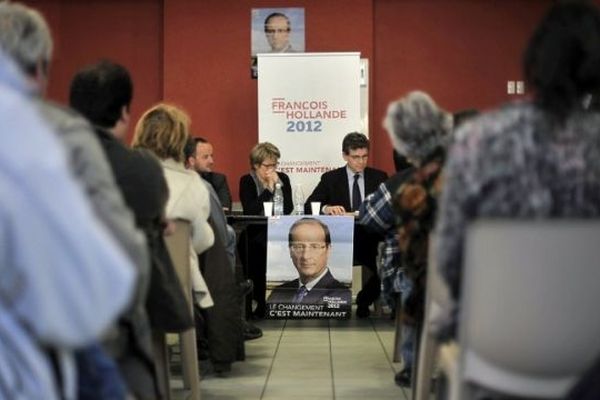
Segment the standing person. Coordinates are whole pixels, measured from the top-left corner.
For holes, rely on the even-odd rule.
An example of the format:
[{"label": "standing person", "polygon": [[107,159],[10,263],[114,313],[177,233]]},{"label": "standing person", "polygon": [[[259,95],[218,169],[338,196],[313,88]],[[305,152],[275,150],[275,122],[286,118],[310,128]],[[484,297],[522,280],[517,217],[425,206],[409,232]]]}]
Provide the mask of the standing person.
[{"label": "standing person", "polygon": [[213,153],[213,146],[205,139],[201,137],[194,137],[193,140],[195,144],[195,151],[187,160],[193,169],[201,175],[204,180],[210,183],[217,195],[222,207],[226,212],[231,210],[232,198],[226,176],[223,174],[213,171],[214,160]]},{"label": "standing person", "polygon": [[197,255],[202,253],[212,246],[214,242],[214,233],[208,222],[210,211],[209,191],[198,178],[196,173],[185,168],[185,160],[184,149],[189,137],[189,118],[184,111],[174,106],[161,103],[151,108],[144,113],[137,123],[132,144],[134,148],[144,148],[152,151],[160,160],[169,189],[169,197],[166,208],[166,216],[170,219],[183,219],[190,222],[191,226],[190,249],[190,263],[194,300],[201,308],[212,307],[214,303],[199,268]]},{"label": "standing person", "polygon": [[[397,302],[397,298],[400,294],[403,312],[401,353],[404,368],[395,375],[395,382],[400,386],[410,386],[414,359],[413,351],[415,343],[415,323],[420,323],[420,311],[417,306],[424,297],[422,283],[426,266],[427,239],[433,224],[436,196],[422,196],[429,200],[423,208],[421,202],[417,213],[402,207],[398,211],[398,204],[406,204],[397,200],[414,193],[433,193],[432,188],[438,177],[444,160],[445,150],[452,127],[452,116],[440,107],[424,92],[414,91],[389,105],[384,125],[398,154],[410,162],[409,168],[400,171],[379,186],[377,190],[367,197],[361,206],[359,216],[360,223],[385,237],[385,243],[380,264],[379,275],[382,281],[382,299],[393,308],[401,306]],[[397,225],[403,235],[400,237]]]},{"label": "standing person", "polygon": [[[155,254],[156,249],[164,248],[162,234],[164,223],[164,212],[168,194],[168,188],[160,165],[154,156],[148,151],[127,149],[123,143],[129,127],[129,111],[133,95],[133,85],[129,72],[121,65],[105,60],[85,68],[76,73],[71,83],[69,100],[71,107],[80,112],[93,124],[95,132],[103,147],[119,187],[129,208],[134,212],[137,227],[145,233],[153,261],[161,258],[161,254]],[[121,355],[117,357],[124,375],[133,393],[140,398],[155,398],[160,396],[156,373],[154,369],[151,339],[151,331],[146,320],[143,325],[139,322],[134,326],[145,326],[138,334],[140,339],[131,344],[126,351],[132,355],[128,357]],[[141,299],[137,313],[145,309],[147,299]],[[145,281],[146,293],[150,287],[150,281]],[[154,316],[152,308],[147,310]]]},{"label": "standing person", "polygon": [[[321,213],[328,215],[343,215],[347,212],[358,211],[361,203],[365,197],[377,189],[379,185],[387,179],[387,173],[367,166],[370,143],[366,136],[357,132],[351,132],[344,137],[342,144],[342,155],[347,165],[322,174],[320,181],[306,201],[305,206],[305,211],[308,215],[311,202],[321,202]],[[372,272],[372,276],[363,286],[356,299],[357,307],[357,316],[363,318],[369,315],[369,307],[378,297],[380,293],[380,282],[377,276],[376,265],[377,244],[380,239],[379,235],[367,232],[358,223],[355,227],[354,240],[354,265],[365,265]]]},{"label": "standing person", "polygon": [[[254,146],[249,157],[251,172],[240,178],[239,193],[244,215],[264,215],[263,202],[272,202],[276,183],[282,184],[284,214],[290,214],[293,210],[292,196],[290,178],[284,173],[276,171],[281,153],[276,146],[268,142],[263,142]],[[266,306],[265,302],[266,292],[266,226],[248,226],[245,232],[245,237],[240,238],[240,243],[248,243],[248,253],[241,257],[250,265],[245,265],[248,275],[254,282],[253,298],[258,303],[254,315],[260,318],[264,317]]]},{"label": "standing person", "polygon": [[[448,157],[445,182],[436,229],[436,245],[437,262],[441,273],[449,285],[452,301],[449,305],[443,327],[438,333],[443,337],[455,336],[463,258],[463,243],[467,226],[471,221],[481,218],[525,218],[529,219],[564,218],[600,218],[600,112],[588,107],[590,94],[600,94],[600,10],[590,2],[556,2],[543,18],[531,37],[524,55],[523,68],[526,79],[535,93],[532,101],[509,104],[497,111],[486,114],[464,124],[457,132]],[[578,288],[566,288],[564,295]]]},{"label": "standing person", "polygon": [[331,248],[331,237],[328,225],[315,218],[306,217],[295,221],[289,229],[288,246],[292,262],[299,275],[297,279],[284,283],[273,289],[268,299],[268,303],[291,303],[322,304],[325,297],[330,297],[336,300],[345,299],[350,293],[349,289],[334,277],[328,267],[328,261]]},{"label": "standing person", "polygon": [[285,14],[276,12],[269,14],[265,20],[264,27],[265,34],[268,42],[271,47],[271,52],[274,53],[295,52],[294,51],[290,42],[289,43],[291,28],[290,20]]},{"label": "standing person", "polygon": [[129,305],[136,287],[136,273],[134,265],[96,216],[87,197],[73,175],[67,153],[47,123],[41,117],[31,98],[24,94],[28,85],[19,75],[17,70],[0,50],[0,130],[3,144],[0,151],[0,275],[0,399],[77,399],[78,378],[75,368],[74,351],[94,345]]}]

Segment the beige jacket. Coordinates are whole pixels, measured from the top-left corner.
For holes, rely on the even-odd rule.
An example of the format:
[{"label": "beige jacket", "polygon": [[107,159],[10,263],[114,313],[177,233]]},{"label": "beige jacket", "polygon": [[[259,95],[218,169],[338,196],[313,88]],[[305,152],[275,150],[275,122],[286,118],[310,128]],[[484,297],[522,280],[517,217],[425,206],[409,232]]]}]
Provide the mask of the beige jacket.
[{"label": "beige jacket", "polygon": [[192,234],[190,241],[190,262],[193,287],[195,297],[199,305],[203,308],[211,307],[214,303],[200,270],[197,255],[203,252],[212,246],[214,242],[214,234],[207,221],[210,215],[210,204],[209,193],[197,173],[185,169],[182,163],[179,163],[172,159],[161,160],[169,190],[169,198],[166,209],[167,218],[188,220],[191,224]]}]

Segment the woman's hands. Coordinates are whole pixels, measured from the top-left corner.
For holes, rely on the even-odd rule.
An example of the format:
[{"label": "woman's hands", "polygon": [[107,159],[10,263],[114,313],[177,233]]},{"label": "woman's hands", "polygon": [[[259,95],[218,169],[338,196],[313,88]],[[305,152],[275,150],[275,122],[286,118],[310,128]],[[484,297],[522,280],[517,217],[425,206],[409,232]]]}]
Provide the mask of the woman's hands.
[{"label": "woman's hands", "polygon": [[275,184],[280,180],[278,175],[276,171],[274,170],[270,170],[266,172],[265,171],[263,179],[259,178],[264,187],[268,189],[269,191],[274,192],[275,188]]}]

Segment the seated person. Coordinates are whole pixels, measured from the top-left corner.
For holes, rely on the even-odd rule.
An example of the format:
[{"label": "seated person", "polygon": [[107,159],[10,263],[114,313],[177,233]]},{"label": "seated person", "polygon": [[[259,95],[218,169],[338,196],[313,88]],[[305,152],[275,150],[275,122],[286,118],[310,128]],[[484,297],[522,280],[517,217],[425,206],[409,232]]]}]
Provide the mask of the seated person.
[{"label": "seated person", "polygon": [[[311,202],[320,202],[322,206],[321,213],[329,215],[343,215],[347,212],[358,211],[363,199],[369,194],[376,190],[379,185],[387,179],[387,174],[383,171],[368,167],[369,141],[365,135],[353,131],[345,136],[342,143],[342,155],[347,164],[343,167],[324,173],[315,189],[307,199],[305,205],[305,212],[309,215]],[[380,284],[376,271],[376,265],[377,243],[382,239],[379,235],[366,232],[362,226],[356,225],[355,230],[354,243],[359,245],[354,245],[354,265],[363,265],[371,270],[372,276],[363,286],[357,297],[357,316],[366,318],[369,314],[369,305],[378,298],[380,291]]]},{"label": "seated person", "polygon": [[453,300],[446,311],[446,319],[438,321],[438,335],[443,338],[455,336],[463,259],[463,242],[468,224],[475,219],[492,218],[542,219],[547,218],[600,218],[600,113],[589,105],[590,94],[600,93],[600,47],[594,39],[600,35],[600,10],[590,2],[556,2],[535,31],[527,47],[524,58],[524,76],[535,91],[533,100],[508,105],[497,111],[483,115],[466,123],[456,132],[453,145],[449,152],[445,173],[444,194],[441,199],[437,225],[435,251],[440,272],[448,283]]},{"label": "seated person", "polygon": [[192,168],[201,175],[203,179],[209,183],[215,191],[222,206],[225,211],[231,211],[232,199],[226,176],[225,175],[212,170],[214,164],[213,151],[213,146],[205,139],[201,137],[194,137],[193,140],[195,144],[195,152],[186,160]]},{"label": "seated person", "polygon": [[200,271],[197,254],[201,254],[212,246],[214,242],[214,233],[208,222],[210,214],[210,199],[208,190],[195,172],[187,170],[184,164],[185,160],[184,149],[189,136],[189,118],[183,110],[171,105],[160,103],[149,109],[142,115],[137,123],[132,144],[134,148],[145,148],[152,151],[160,160],[169,190],[169,196],[166,208],[166,217],[170,219],[181,219],[189,221],[191,225],[190,250],[190,270],[195,302],[202,308],[212,307],[214,303],[205,281]]},{"label": "seated person", "polygon": [[[437,196],[432,187],[439,175],[444,158],[445,148],[452,125],[452,116],[438,106],[426,93],[415,91],[390,104],[384,125],[396,150],[410,162],[410,167],[398,173],[379,186],[377,190],[367,197],[361,206],[359,221],[367,227],[385,236],[385,245],[379,271],[382,282],[383,298],[389,306],[395,307],[397,296],[401,295],[403,316],[402,321],[402,344],[401,349],[403,368],[395,377],[396,383],[401,386],[410,386],[412,373],[415,332],[415,322],[419,323],[422,312],[418,309],[424,297],[424,288],[422,284],[427,258],[427,241],[434,219]],[[416,211],[406,205],[418,205]],[[396,226],[398,222],[402,235],[400,237]],[[413,203],[411,199],[423,199]]]},{"label": "seated person", "polygon": [[[290,214],[293,210],[291,186],[289,177],[284,173],[275,171],[281,154],[278,148],[269,142],[258,143],[251,151],[250,158],[251,172],[240,178],[239,193],[244,215],[264,215],[263,202],[272,202],[276,182],[282,183],[284,214]],[[240,245],[241,260],[250,265],[244,265],[247,275],[254,283],[253,299],[258,303],[254,313],[256,317],[263,317],[265,313],[266,281],[266,226],[250,225],[244,233],[245,237],[240,238]],[[245,248],[243,244],[247,244],[247,253]]]},{"label": "seated person", "polygon": [[268,303],[296,303],[319,304],[323,303],[323,297],[336,297],[340,298],[349,297],[350,293],[349,289],[333,277],[327,266],[329,256],[331,248],[331,239],[328,226],[317,219],[306,217],[298,220],[292,224],[289,233],[289,249],[292,262],[299,274],[299,278],[285,283],[275,288],[268,299]]}]

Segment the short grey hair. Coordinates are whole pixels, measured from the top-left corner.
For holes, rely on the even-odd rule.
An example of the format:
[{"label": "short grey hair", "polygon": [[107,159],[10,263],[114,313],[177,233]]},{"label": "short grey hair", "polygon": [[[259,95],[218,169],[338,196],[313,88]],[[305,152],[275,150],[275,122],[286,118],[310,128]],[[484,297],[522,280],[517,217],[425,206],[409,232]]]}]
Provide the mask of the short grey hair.
[{"label": "short grey hair", "polygon": [[389,104],[386,117],[383,122],[383,126],[387,130],[395,150],[409,159],[419,162],[423,160],[433,153],[438,147],[445,147],[449,139],[449,134],[452,129],[452,115],[439,107],[429,95],[421,91],[412,91],[402,98]]},{"label": "short grey hair", "polygon": [[0,1],[0,47],[7,55],[13,59],[26,74],[31,75],[35,74],[38,63],[41,62],[44,69],[46,69],[51,59],[53,44],[50,30],[46,21],[42,15],[37,11],[19,3]]}]

